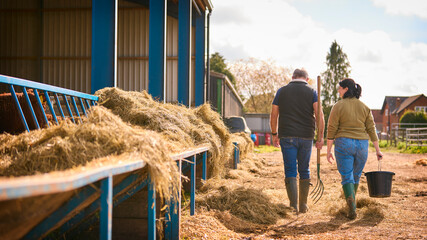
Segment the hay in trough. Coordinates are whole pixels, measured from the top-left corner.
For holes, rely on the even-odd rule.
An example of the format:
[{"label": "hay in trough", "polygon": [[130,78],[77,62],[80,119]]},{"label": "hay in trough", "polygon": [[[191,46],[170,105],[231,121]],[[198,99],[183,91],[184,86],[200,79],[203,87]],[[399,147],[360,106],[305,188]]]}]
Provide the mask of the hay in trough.
[{"label": "hay in trough", "polygon": [[233,142],[237,142],[239,147],[240,153],[240,157],[245,158],[247,155],[248,154],[253,152],[254,148],[254,144],[250,137],[245,133],[243,132],[238,132],[240,133],[235,133],[231,134],[231,141]]},{"label": "hay in trough", "polygon": [[107,164],[117,158],[121,161],[146,161],[151,176],[155,183],[160,195],[170,195],[170,184],[178,183],[179,176],[176,164],[170,157],[176,147],[161,134],[125,123],[118,117],[105,108],[96,106],[90,109],[87,118],[83,118],[82,124],[76,124],[66,121],[46,129],[31,131],[16,136],[5,134],[0,136],[0,176],[8,177],[30,175],[55,171],[62,171],[83,166],[90,162],[100,161]]},{"label": "hay in trough", "polygon": [[208,104],[203,105],[200,107],[193,109],[178,105],[157,102],[145,91],[140,92],[124,91],[117,88],[105,88],[96,92],[95,95],[99,96],[99,104],[109,109],[115,114],[121,117],[126,122],[151,130],[158,132],[170,140],[174,142],[176,147],[182,151],[188,148],[207,143],[210,147],[210,157],[209,159],[211,176],[220,176],[224,174],[224,169],[225,163],[229,160],[232,150],[230,142],[230,135],[218,113],[213,111]]}]

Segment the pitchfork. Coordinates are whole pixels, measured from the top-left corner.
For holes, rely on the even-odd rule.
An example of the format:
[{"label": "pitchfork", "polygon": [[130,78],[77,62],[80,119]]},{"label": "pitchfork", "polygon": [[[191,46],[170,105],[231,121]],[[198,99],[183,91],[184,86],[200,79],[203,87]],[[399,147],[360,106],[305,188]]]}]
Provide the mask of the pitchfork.
[{"label": "pitchfork", "polygon": [[[323,195],[324,190],[324,186],[322,181],[320,178],[320,149],[317,149],[317,182],[314,188],[310,194],[315,204],[318,202]],[[318,105],[317,109],[318,115],[319,117],[320,115],[321,107],[320,109],[321,103],[320,99],[321,81],[320,76],[318,76],[317,79],[318,100]],[[321,133],[319,128],[320,122],[320,118],[318,117],[316,118],[317,124],[317,137],[319,138]]]}]

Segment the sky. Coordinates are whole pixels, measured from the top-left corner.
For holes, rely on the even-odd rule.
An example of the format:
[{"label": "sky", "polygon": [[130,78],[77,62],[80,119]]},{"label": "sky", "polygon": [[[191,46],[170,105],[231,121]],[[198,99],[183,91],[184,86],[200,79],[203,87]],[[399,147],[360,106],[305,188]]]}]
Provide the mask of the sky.
[{"label": "sky", "polygon": [[411,96],[419,94],[427,95],[427,0],[262,0],[211,0],[214,7],[211,17],[210,48],[211,53],[218,52],[229,62],[251,57],[267,60],[274,60],[277,65],[293,69],[304,67],[313,80],[327,69],[326,57],[332,43],[335,39],[346,54],[351,66],[351,77],[362,86],[362,95],[360,99],[372,109],[381,109],[385,96]]}]

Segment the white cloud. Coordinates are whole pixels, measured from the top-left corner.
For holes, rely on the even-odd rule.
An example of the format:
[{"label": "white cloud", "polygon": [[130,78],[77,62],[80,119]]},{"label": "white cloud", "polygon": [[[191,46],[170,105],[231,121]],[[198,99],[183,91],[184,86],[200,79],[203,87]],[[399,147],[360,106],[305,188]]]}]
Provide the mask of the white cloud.
[{"label": "white cloud", "polygon": [[374,5],[385,8],[386,12],[390,14],[397,15],[411,16],[414,15],[424,19],[427,19],[427,1],[425,0],[404,0],[406,1],[400,0],[372,0],[374,4]]},{"label": "white cloud", "polygon": [[[427,43],[413,43],[407,46],[397,41],[393,41],[386,32],[378,30],[365,33],[359,32],[349,29],[344,29],[334,32],[328,32],[319,24],[313,21],[309,16],[305,16],[298,12],[289,2],[278,0],[265,0],[261,5],[259,1],[239,0],[215,0],[215,9],[212,15],[211,28],[211,52],[219,51],[228,60],[232,61],[243,58],[253,57],[261,59],[272,59],[282,66],[294,68],[305,67],[313,79],[326,69],[326,56],[331,44],[335,39],[343,47],[343,51],[347,54],[352,68],[351,76],[363,87],[362,100],[372,108],[380,108],[385,96],[396,95],[409,96],[427,92]],[[220,12],[222,8],[239,10],[238,19],[250,18],[252,21],[238,21],[231,20],[227,22],[215,20],[215,11]]]}]

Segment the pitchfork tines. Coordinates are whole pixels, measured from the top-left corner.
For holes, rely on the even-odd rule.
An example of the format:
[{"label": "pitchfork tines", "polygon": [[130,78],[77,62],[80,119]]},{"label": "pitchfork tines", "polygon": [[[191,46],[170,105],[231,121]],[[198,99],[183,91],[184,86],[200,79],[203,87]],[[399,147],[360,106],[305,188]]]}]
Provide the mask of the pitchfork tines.
[{"label": "pitchfork tines", "polygon": [[322,181],[320,178],[320,164],[317,164],[317,180],[316,184],[314,188],[311,192],[310,195],[314,202],[315,205],[318,201],[319,201],[323,194],[324,190],[324,186]]},{"label": "pitchfork tines", "polygon": [[[314,188],[310,194],[313,199],[315,205],[318,201],[319,201],[323,194],[324,190],[324,186],[322,181],[320,178],[320,149],[317,149],[317,182]],[[321,134],[319,126],[320,124],[320,119],[321,103],[321,99],[319,96],[317,106],[317,114],[316,118],[317,126],[317,135],[319,138],[323,132]],[[317,78],[317,88],[319,94],[321,91],[321,79],[319,75]]]}]

